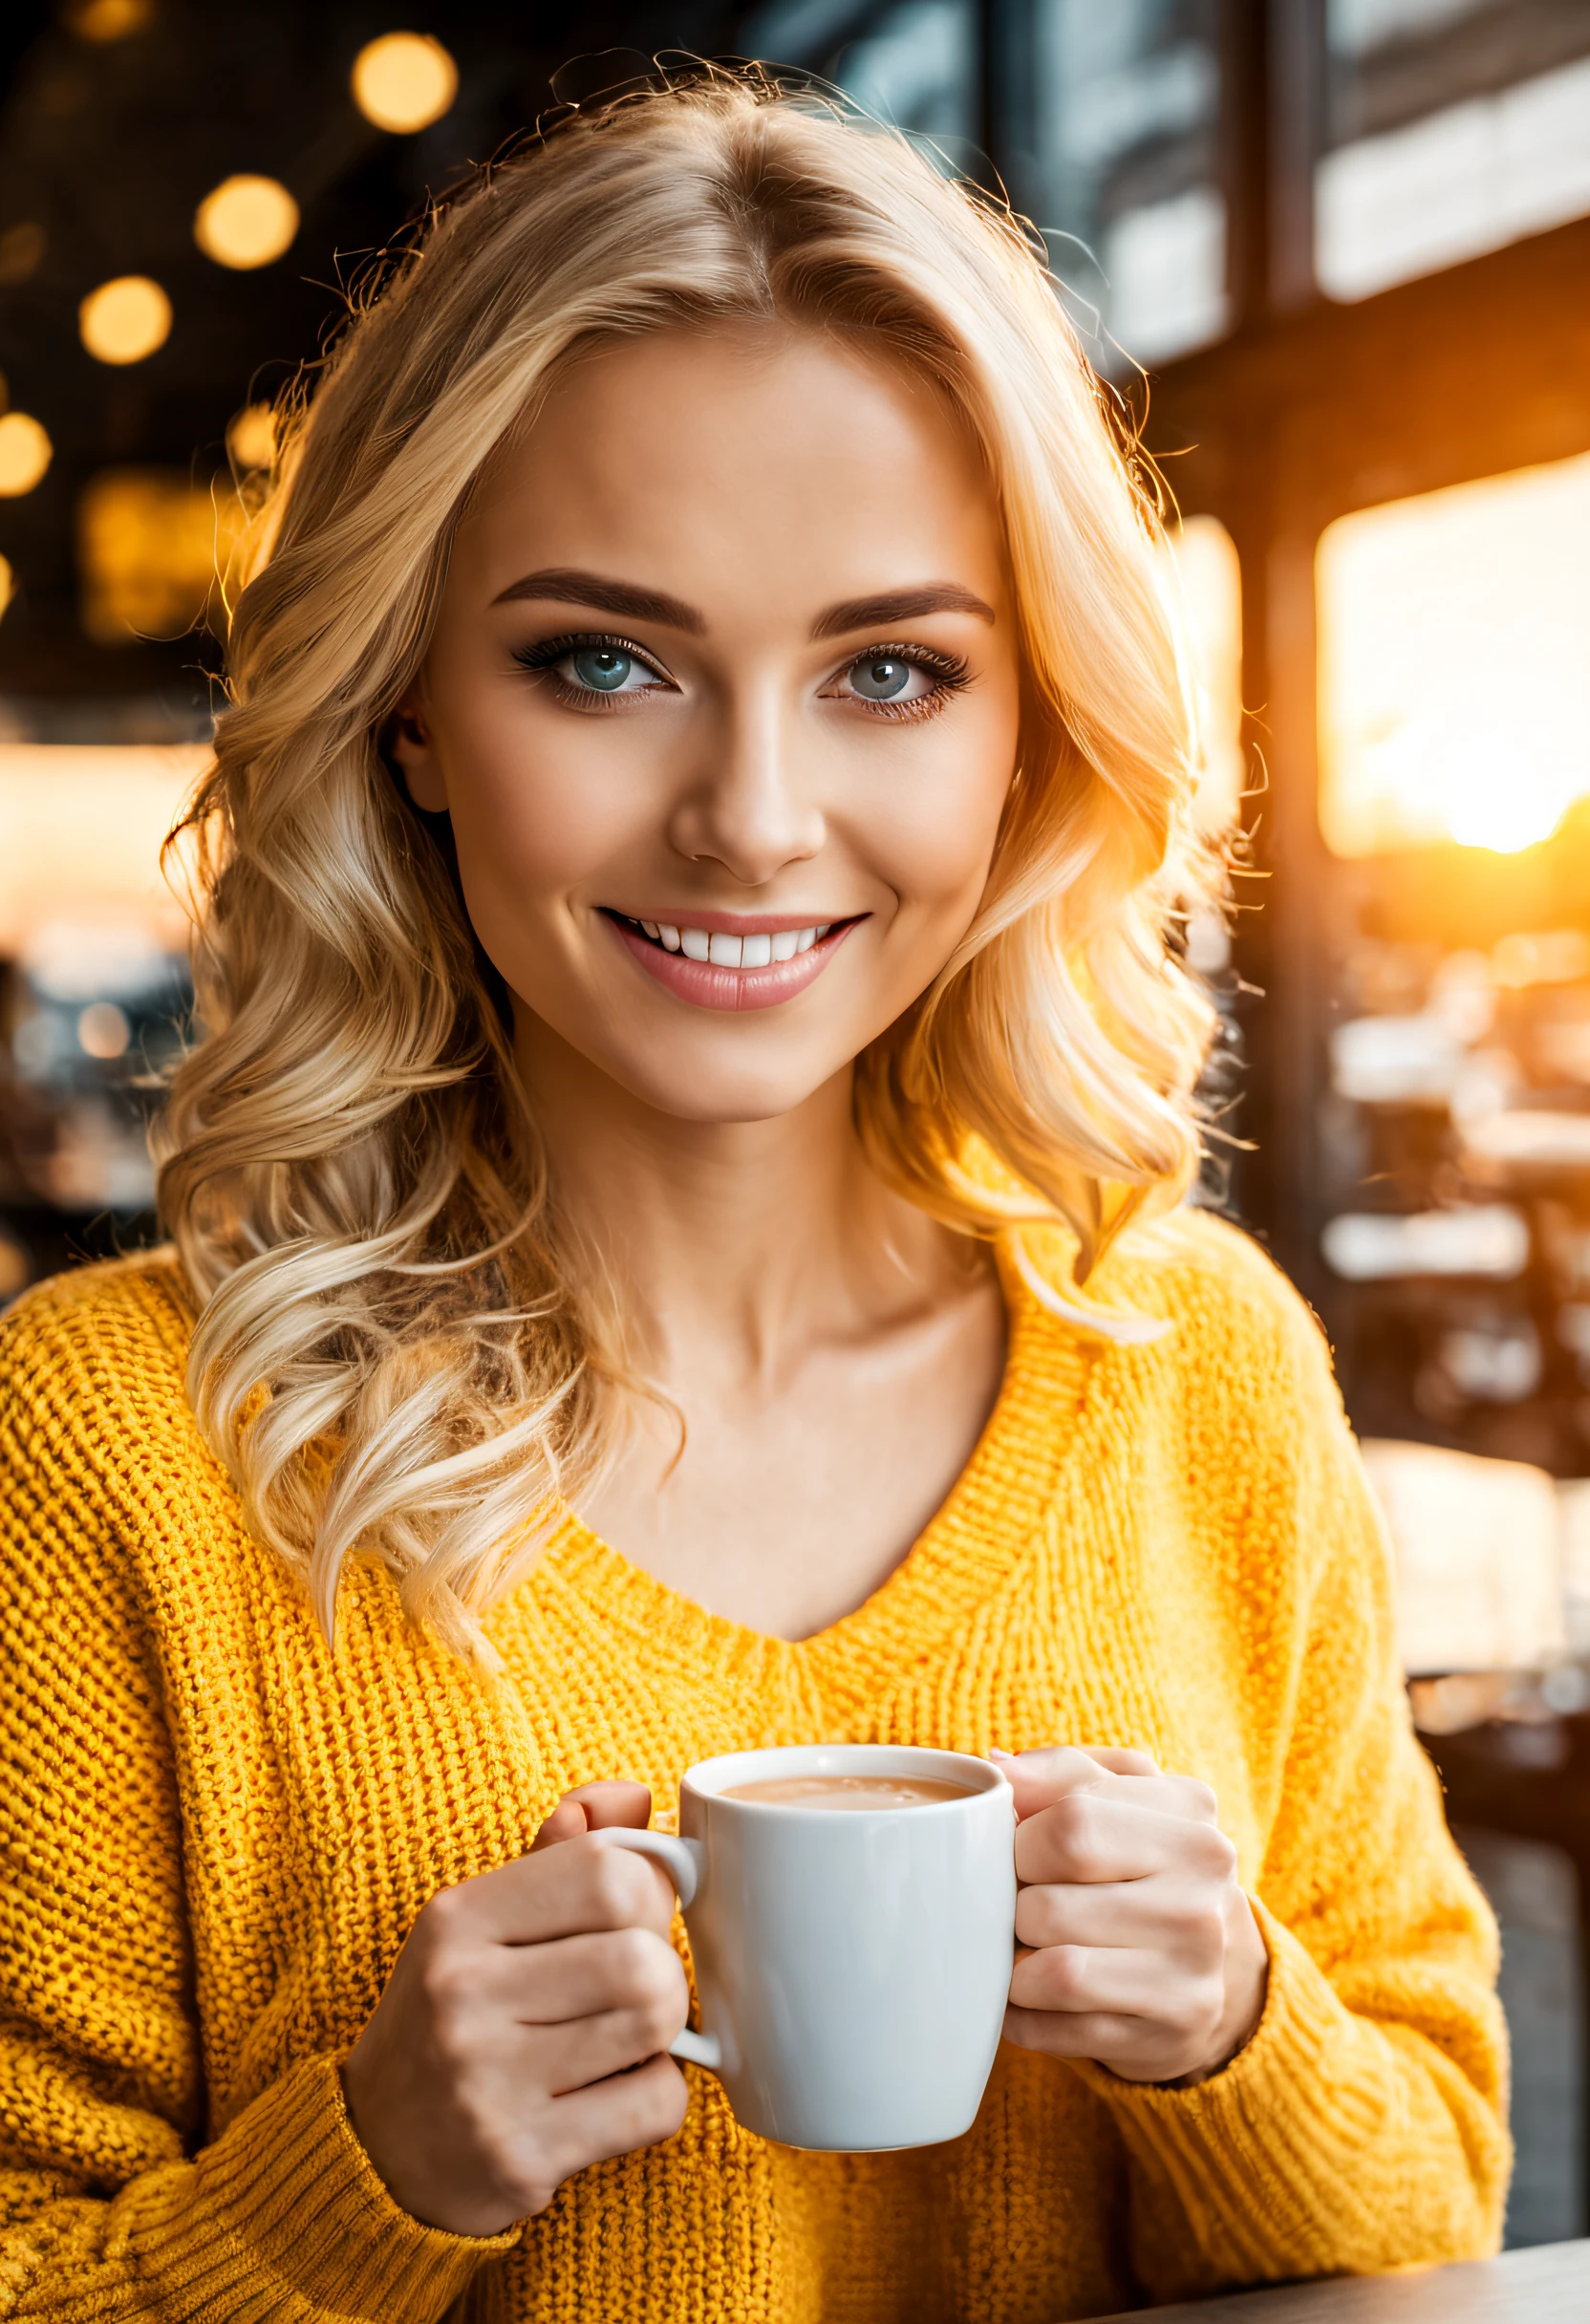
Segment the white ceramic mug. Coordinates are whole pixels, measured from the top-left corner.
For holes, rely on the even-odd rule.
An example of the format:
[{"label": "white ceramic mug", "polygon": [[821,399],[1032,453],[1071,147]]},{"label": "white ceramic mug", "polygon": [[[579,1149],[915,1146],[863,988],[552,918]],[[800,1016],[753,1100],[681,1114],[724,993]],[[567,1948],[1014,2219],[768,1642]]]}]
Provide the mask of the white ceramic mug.
[{"label": "white ceramic mug", "polygon": [[[963,1754],[874,1744],[751,1750],[695,1765],[680,1784],[680,1836],[610,1827],[601,1840],[658,1859],[672,1874],[689,1929],[704,2032],[681,2034],[672,2053],[718,2072],[741,2124],[768,2139],[802,2148],[859,2152],[934,2144],[962,2135],[975,2120],[998,2048],[1012,1969],[1016,1892],[1013,1795],[997,1766]],[[939,1802],[857,1811],[724,1797],[730,1786],[808,1775],[917,1776],[966,1786],[966,1796]]]}]

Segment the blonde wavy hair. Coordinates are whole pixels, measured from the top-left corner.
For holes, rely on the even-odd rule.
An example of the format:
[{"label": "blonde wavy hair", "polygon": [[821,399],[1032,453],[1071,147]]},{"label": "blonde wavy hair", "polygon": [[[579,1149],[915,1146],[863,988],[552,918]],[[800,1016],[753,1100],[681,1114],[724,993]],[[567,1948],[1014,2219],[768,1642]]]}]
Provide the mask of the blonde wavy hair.
[{"label": "blonde wavy hair", "polygon": [[494,1660],[481,1622],[603,1454],[623,1335],[559,1222],[533,1115],[447,860],[383,763],[380,735],[424,657],[454,533],[483,464],[577,352],[613,335],[768,319],[841,334],[933,380],[976,434],[999,503],[1022,632],[1025,697],[1018,769],[978,917],[929,991],[857,1061],[855,1113],[871,1165],[913,1202],[973,1237],[1039,1219],[1069,1228],[1080,1285],[1127,1221],[1183,1194],[1200,1152],[1193,1095],[1213,1012],[1167,943],[1168,922],[1219,876],[1192,822],[1195,745],[1187,674],[1160,572],[1158,503],[1064,317],[1034,237],[975,187],[950,180],[903,137],[753,72],[699,74],[571,117],[453,197],[364,291],[313,392],[286,414],[257,554],[229,621],[229,701],[184,831],[197,849],[196,992],[206,1037],[176,1068],[158,1139],[161,1206],[199,1306],[187,1387],[204,1433],[239,1485],[250,1527],[305,1578],[328,1638],[346,1559],[374,1554],[394,1573],[405,1607],[461,1652]]}]

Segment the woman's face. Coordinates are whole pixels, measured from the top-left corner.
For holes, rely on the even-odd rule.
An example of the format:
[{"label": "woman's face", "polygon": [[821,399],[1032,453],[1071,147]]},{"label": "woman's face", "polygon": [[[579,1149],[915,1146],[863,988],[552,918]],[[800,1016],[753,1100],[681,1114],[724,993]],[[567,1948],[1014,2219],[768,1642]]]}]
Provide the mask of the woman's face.
[{"label": "woman's face", "polygon": [[526,1066],[553,1036],[650,1106],[696,1121],[746,1121],[785,1113],[842,1070],[930,984],[976,914],[1015,764],[1020,699],[1016,628],[989,486],[976,453],[929,388],[816,336],[770,329],[730,334],[677,332],[622,343],[572,368],[528,431],[490,467],[460,532],[426,667],[398,721],[396,752],[417,804],[451,814],[466,904],[481,943],[511,991]]}]

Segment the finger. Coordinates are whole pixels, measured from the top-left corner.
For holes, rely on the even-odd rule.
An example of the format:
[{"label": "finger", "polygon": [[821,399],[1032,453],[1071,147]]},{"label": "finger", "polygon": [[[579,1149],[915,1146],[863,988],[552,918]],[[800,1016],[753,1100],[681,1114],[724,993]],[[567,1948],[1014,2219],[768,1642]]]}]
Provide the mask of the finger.
[{"label": "finger", "polygon": [[683,2123],[689,2094],[684,2077],[671,2057],[658,2055],[636,2068],[572,2091],[553,2101],[544,2114],[537,2142],[544,2155],[554,2185],[592,2163],[635,2151],[673,2137]]},{"label": "finger", "polygon": [[535,2087],[555,2098],[628,2071],[667,2051],[688,2021],[688,1991],[681,1973],[677,1991],[668,2002],[605,2012],[586,2019],[534,2029],[528,2043],[529,2077]]},{"label": "finger", "polygon": [[1192,1819],[1148,1801],[1163,1797],[1158,1784],[1132,1797],[1100,1792],[1075,1793],[1020,1822],[1014,1842],[1017,1876],[1025,1883],[1132,1881],[1169,1870],[1225,1882],[1235,1872],[1235,1850],[1214,1823]]},{"label": "finger", "polygon": [[591,1828],[583,1803],[570,1795],[565,1795],[540,1825],[531,1845],[532,1854],[585,1834]]},{"label": "finger", "polygon": [[1153,1802],[1194,1820],[1214,1821],[1217,1808],[1214,1792],[1197,1778],[1162,1773],[1147,1754],[1108,1747],[1056,1747],[999,1759],[998,1764],[1013,1787],[1019,1822],[1079,1792]]},{"label": "finger", "polygon": [[505,2021],[526,2027],[548,2026],[583,2020],[615,2009],[657,2007],[680,2013],[667,2038],[671,2040],[681,2026],[689,1993],[680,1958],[665,1936],[645,1927],[634,1926],[549,1940],[533,1946],[489,1946],[470,1954],[459,2005],[480,2021]]},{"label": "finger", "polygon": [[1155,1776],[1162,1773],[1156,1760],[1149,1753],[1135,1749],[1116,1747],[1079,1746],[1082,1751],[1108,1772],[1122,1775]]},{"label": "finger", "polygon": [[995,1761],[1012,1787],[1019,1820],[1076,1790],[1099,1781],[1101,1773],[1098,1763],[1080,1748],[1054,1746],[1036,1749],[1013,1756],[1000,1753]]},{"label": "finger", "polygon": [[1156,2078],[1151,2063],[1163,2046],[1163,2039],[1146,2020],[1105,2012],[1060,2012],[1012,2006],[1006,2011],[1002,2036],[1016,2046],[1053,2056],[1094,2059],[1129,2074],[1137,2064],[1144,2066],[1144,2078]]},{"label": "finger", "polygon": [[[564,1795],[538,1831],[530,1854],[582,1836],[585,1832],[623,1826],[644,1830],[649,1822],[652,1796],[649,1788],[636,1782],[610,1779],[580,1786]],[[671,1898],[673,1886],[663,1866],[653,1864],[654,1877],[660,1893]]]},{"label": "finger", "polygon": [[1201,1962],[1212,1951],[1217,1959],[1224,1949],[1224,1926],[1220,1891],[1207,1884],[1165,1873],[1119,1883],[1029,1884],[1019,1889],[1015,1926],[1019,1944],[1038,1948],[1064,1945],[1157,1949],[1170,1957]]},{"label": "finger", "polygon": [[1156,1949],[1062,1946],[1021,1953],[1015,1963],[1010,1985],[1010,2002],[1017,2007],[1073,2014],[1127,2016],[1175,2024],[1178,2029],[1211,2012],[1217,2015],[1221,1984],[1217,1964],[1200,1971],[1179,1969]]},{"label": "finger", "polygon": [[672,1922],[675,1893],[661,1866],[634,1853],[603,1845],[594,1835],[587,1834],[537,1854],[532,1853],[438,1894],[425,1908],[414,1932],[424,1947],[488,1944],[529,1945],[597,1930],[639,1926],[665,1935]]},{"label": "finger", "polygon": [[539,1829],[531,1847],[533,1851],[580,1836],[587,1831],[623,1825],[645,1829],[651,1815],[652,1796],[648,1787],[634,1781],[601,1780],[574,1788],[564,1795]]}]

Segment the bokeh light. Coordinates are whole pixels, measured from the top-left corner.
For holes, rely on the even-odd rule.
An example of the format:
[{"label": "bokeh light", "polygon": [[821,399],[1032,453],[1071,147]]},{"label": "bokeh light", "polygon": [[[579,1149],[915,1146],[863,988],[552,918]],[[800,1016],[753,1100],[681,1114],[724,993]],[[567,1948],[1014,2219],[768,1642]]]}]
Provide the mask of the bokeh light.
[{"label": "bokeh light", "polygon": [[80,616],[85,633],[102,645],[124,645],[136,638],[181,636],[204,616],[244,530],[247,518],[235,492],[194,482],[184,471],[150,467],[104,470],[90,478],[79,494],[77,507],[78,560],[82,588]]},{"label": "bokeh light", "polygon": [[452,105],[458,88],[458,72],[453,57],[440,42],[430,35],[403,32],[385,34],[362,48],[355,62],[351,79],[352,93],[360,111],[376,127],[397,134],[413,134],[443,117]]},{"label": "bokeh light", "polygon": [[169,298],[160,284],[145,276],[130,275],[109,280],[88,294],[79,307],[79,331],[83,346],[96,359],[110,365],[127,365],[146,358],[163,345],[171,329],[172,312]]},{"label": "bokeh light", "polygon": [[113,1001],[97,1001],[88,1004],[79,1014],[76,1026],[78,1044],[86,1054],[99,1061],[110,1061],[124,1055],[130,1044],[131,1028],[126,1013]]},{"label": "bokeh light", "polygon": [[292,195],[277,180],[262,175],[239,174],[226,179],[204,197],[194,217],[194,238],[202,251],[219,265],[244,271],[270,264],[287,250],[297,234],[300,213]]},{"label": "bokeh light", "polygon": [[18,497],[32,491],[43,478],[51,463],[53,448],[48,432],[37,420],[23,412],[15,411],[0,416],[0,497]]},{"label": "bokeh light", "polygon": [[154,12],[153,0],[75,0],[66,12],[70,29],[80,38],[97,45],[109,45],[141,31],[151,22]]},{"label": "bokeh light", "polygon": [[9,560],[0,555],[0,615],[7,609],[15,593],[15,577]]},{"label": "bokeh light", "polygon": [[238,470],[257,470],[270,467],[275,452],[275,423],[273,411],[269,404],[260,403],[247,406],[234,417],[226,430],[226,443],[229,456]]},{"label": "bokeh light", "polygon": [[0,287],[10,287],[27,281],[36,272],[45,253],[47,238],[43,228],[34,221],[23,221],[0,230]]}]

